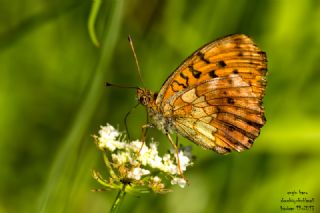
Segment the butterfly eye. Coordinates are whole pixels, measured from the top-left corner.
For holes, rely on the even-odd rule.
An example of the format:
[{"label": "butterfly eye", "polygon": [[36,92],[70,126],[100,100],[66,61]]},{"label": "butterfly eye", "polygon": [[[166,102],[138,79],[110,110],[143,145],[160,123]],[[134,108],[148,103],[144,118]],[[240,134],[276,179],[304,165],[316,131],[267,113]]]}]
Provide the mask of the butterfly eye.
[{"label": "butterfly eye", "polygon": [[139,99],[139,102],[144,105],[146,106],[146,104],[147,106],[150,100],[149,97],[145,96],[141,96]]}]

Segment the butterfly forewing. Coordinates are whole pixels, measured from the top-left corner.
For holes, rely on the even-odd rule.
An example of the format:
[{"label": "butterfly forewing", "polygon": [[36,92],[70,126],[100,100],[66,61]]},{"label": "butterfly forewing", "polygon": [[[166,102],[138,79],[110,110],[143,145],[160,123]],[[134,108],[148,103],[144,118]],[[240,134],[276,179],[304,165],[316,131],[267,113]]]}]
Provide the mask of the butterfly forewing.
[{"label": "butterfly forewing", "polygon": [[203,81],[218,77],[224,77],[233,74],[239,74],[243,79],[246,82],[253,87],[253,91],[262,99],[266,82],[265,76],[267,67],[266,64],[266,56],[264,52],[262,52],[248,36],[241,34],[236,34],[219,39],[208,44],[196,51],[179,66],[166,81],[160,91],[157,100],[157,104],[164,103],[166,99],[167,99],[175,93]]},{"label": "butterfly forewing", "polygon": [[260,50],[250,38],[245,35],[236,34],[215,41],[208,44],[201,48],[189,57],[167,80],[162,87],[156,100],[156,105],[158,105],[164,117],[169,118],[178,133],[205,148],[214,150],[219,153],[225,153],[232,150],[241,151],[250,148],[253,142],[260,132],[260,128],[265,124],[264,112],[261,102],[263,97],[266,84],[266,54]]}]

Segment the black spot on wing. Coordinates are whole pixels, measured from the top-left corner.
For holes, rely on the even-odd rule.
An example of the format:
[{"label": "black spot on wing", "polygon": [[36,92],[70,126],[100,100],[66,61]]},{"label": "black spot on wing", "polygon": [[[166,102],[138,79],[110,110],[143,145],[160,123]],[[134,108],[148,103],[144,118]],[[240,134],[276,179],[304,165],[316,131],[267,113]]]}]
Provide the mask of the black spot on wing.
[{"label": "black spot on wing", "polygon": [[175,85],[182,86],[180,87],[187,88],[187,86],[182,83],[180,83],[176,80],[174,80],[170,86],[173,91],[176,92],[180,91],[180,89],[175,89]]},{"label": "black spot on wing", "polygon": [[[219,120],[221,121],[220,122],[227,130],[231,132],[236,131],[240,133],[248,138],[248,143],[250,143],[249,140],[252,140],[252,144],[253,142],[256,137],[256,136],[252,134],[252,133],[245,129],[240,128],[236,126],[233,124],[228,123],[224,121]],[[238,118],[242,120],[244,119],[240,118]]]},{"label": "black spot on wing", "polygon": [[203,54],[200,50],[196,55],[203,61],[207,64],[210,64],[210,61],[207,59],[205,57],[204,52]]},{"label": "black spot on wing", "polygon": [[215,70],[211,70],[209,73],[209,76],[213,78],[214,78],[218,77],[215,72]]},{"label": "black spot on wing", "polygon": [[255,141],[249,138],[248,141],[249,144],[253,144],[254,142]]},{"label": "black spot on wing", "polygon": [[184,75],[181,71],[180,73],[180,77],[181,77],[186,80],[185,84],[187,85],[185,86],[189,86],[189,80],[188,76]]},{"label": "black spot on wing", "polygon": [[200,77],[202,73],[199,71],[194,69],[193,65],[189,65],[188,67],[195,79],[196,77],[197,79],[200,78]]},{"label": "black spot on wing", "polygon": [[246,121],[247,124],[254,127],[254,128],[259,129],[264,125],[262,124],[257,123],[250,121]]},{"label": "black spot on wing", "polygon": [[226,63],[222,60],[221,60],[217,62],[217,66],[221,68],[225,67],[226,65]]},{"label": "black spot on wing", "polygon": [[233,98],[229,97],[227,99],[227,103],[230,104],[234,104],[235,102]]},{"label": "black spot on wing", "polygon": [[263,123],[267,122],[266,121],[266,118],[264,114],[263,113],[262,118]]},{"label": "black spot on wing", "polygon": [[228,129],[231,133],[232,132],[236,130],[236,128],[234,126],[230,125],[229,124]]},{"label": "black spot on wing", "polygon": [[227,147],[224,147],[218,146],[217,145],[213,147],[212,150],[220,154],[226,154],[232,151],[231,150],[231,149]]},{"label": "black spot on wing", "polygon": [[259,68],[258,71],[265,73],[267,72],[267,69],[263,67],[264,68]]},{"label": "black spot on wing", "polygon": [[261,55],[262,55],[262,56],[266,61],[266,57],[267,57],[265,52],[263,51],[258,51],[257,53]]}]

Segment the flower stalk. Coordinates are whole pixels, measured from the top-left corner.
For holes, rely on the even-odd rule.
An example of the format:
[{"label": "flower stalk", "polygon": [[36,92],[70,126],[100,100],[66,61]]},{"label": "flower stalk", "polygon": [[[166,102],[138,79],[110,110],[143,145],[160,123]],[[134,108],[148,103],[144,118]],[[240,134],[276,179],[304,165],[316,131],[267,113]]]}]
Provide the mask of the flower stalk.
[{"label": "flower stalk", "polygon": [[125,190],[126,186],[126,184],[123,184],[123,186],[121,190],[120,189],[115,200],[111,208],[110,213],[115,213],[119,210],[118,209],[126,194]]}]

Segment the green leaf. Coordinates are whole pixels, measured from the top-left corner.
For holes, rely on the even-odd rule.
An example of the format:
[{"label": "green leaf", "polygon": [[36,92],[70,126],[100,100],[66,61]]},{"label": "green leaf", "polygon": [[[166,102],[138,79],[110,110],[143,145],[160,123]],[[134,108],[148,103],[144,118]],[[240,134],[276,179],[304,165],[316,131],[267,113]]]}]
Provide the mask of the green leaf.
[{"label": "green leaf", "polygon": [[95,29],[95,25],[97,18],[97,16],[101,7],[102,3],[102,1],[100,0],[93,0],[93,1],[89,17],[88,22],[88,27],[89,35],[93,43],[96,47],[100,47],[100,44],[97,37]]}]

